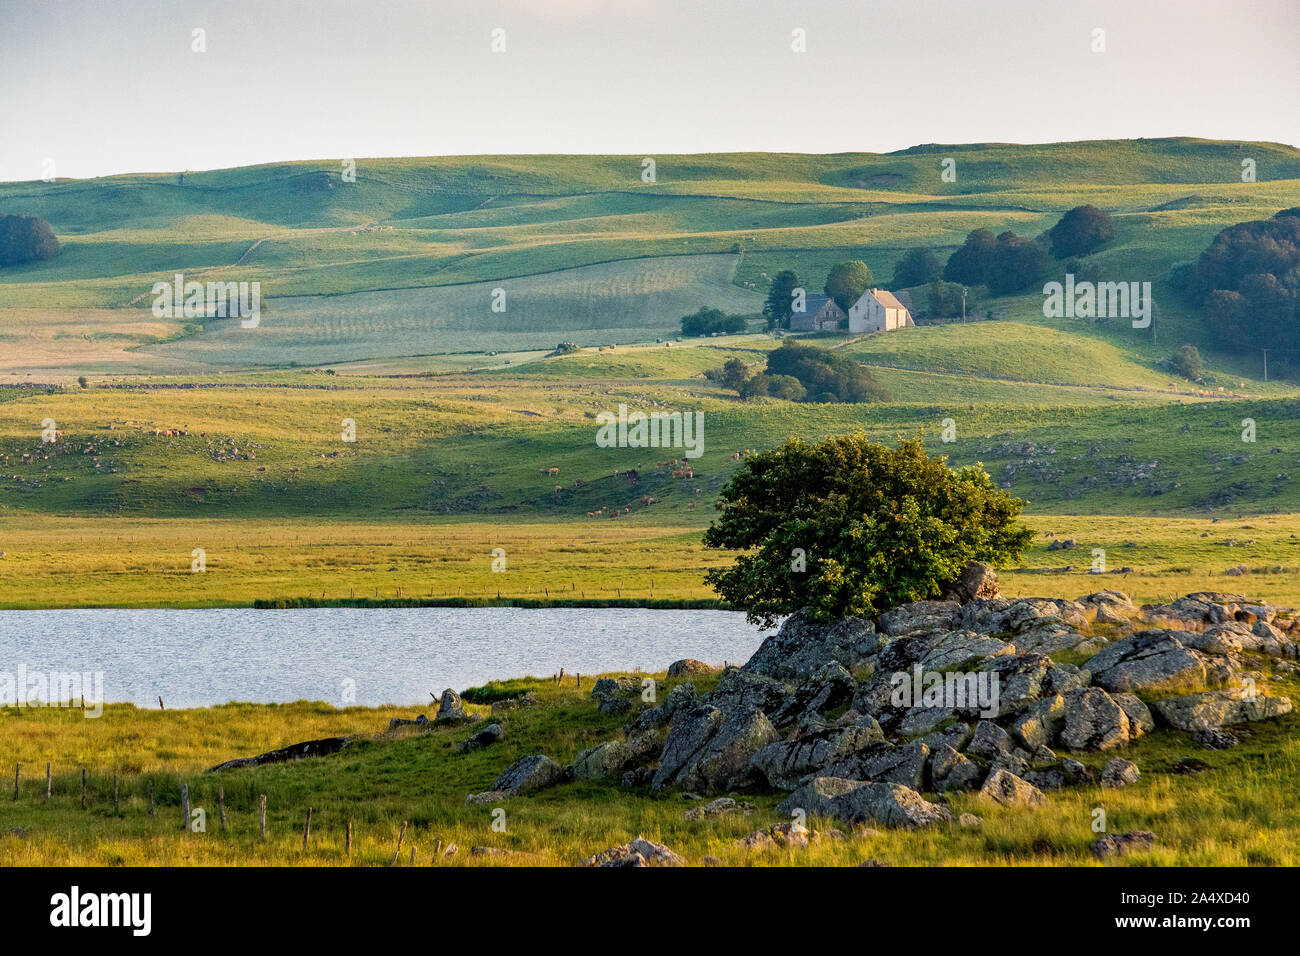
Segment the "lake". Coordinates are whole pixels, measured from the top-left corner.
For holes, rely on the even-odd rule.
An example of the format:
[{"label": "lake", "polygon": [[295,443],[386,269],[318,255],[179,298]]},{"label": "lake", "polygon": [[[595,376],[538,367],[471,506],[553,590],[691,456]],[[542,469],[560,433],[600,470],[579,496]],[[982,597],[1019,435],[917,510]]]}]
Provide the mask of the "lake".
[{"label": "lake", "polygon": [[711,610],[607,609],[575,608],[528,609],[494,608],[297,609],[293,610],[215,609],[94,609],[0,611],[0,699],[7,675],[10,687],[33,675],[102,674],[103,700],[157,708],[160,695],[168,708],[207,706],[233,701],[284,702],[310,698],[340,705],[424,704],[448,686],[460,690],[494,679],[551,675],[564,667],[566,674],[624,670],[662,671],[674,660],[690,656],[713,664],[744,663],[766,636],[736,612]]}]

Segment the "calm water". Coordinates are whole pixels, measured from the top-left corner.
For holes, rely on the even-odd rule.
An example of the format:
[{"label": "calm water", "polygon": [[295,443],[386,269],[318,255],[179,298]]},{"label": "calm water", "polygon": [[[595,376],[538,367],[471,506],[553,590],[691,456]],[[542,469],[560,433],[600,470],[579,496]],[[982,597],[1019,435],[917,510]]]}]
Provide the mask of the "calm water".
[{"label": "calm water", "polygon": [[422,609],[180,610],[89,610],[0,611],[0,676],[54,672],[103,673],[103,699],[156,707],[160,694],[168,708],[203,706],[233,701],[284,702],[306,699],[366,705],[429,703],[429,693],[524,675],[550,676],[563,666],[567,674],[634,669],[661,670],[678,658],[693,657],[715,664],[745,662],[764,637],[737,612],[697,610],[608,609],[426,608]]}]

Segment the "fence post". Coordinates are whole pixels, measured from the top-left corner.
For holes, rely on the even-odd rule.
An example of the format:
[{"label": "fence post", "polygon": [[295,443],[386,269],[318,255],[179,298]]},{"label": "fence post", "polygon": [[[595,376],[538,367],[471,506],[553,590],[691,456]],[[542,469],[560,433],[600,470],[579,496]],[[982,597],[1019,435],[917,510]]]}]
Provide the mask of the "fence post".
[{"label": "fence post", "polygon": [[227,832],[227,820],[224,802],[224,787],[219,785],[218,796],[220,819],[220,824],[222,832]]},{"label": "fence post", "polygon": [[46,785],[46,799],[48,802],[51,798],[52,792],[51,769],[51,764],[47,760]]},{"label": "fence post", "polygon": [[182,784],[181,789],[181,807],[183,819],[182,829],[188,832],[190,823],[189,791],[187,784]]},{"label": "fence post", "polygon": [[350,857],[352,842],[352,820],[347,821],[345,839],[345,855]]},{"label": "fence post", "polygon": [[309,807],[307,811],[305,824],[303,834],[303,840],[302,847],[304,853],[307,850],[310,831],[312,812],[312,808]]},{"label": "fence post", "polygon": [[403,821],[399,834],[397,845],[388,865],[391,867],[396,865],[407,826],[407,821]]},{"label": "fence post", "polygon": [[267,798],[264,793],[260,798],[259,842],[265,843],[266,839],[266,812]]},{"label": "fence post", "polygon": [[151,779],[149,786],[149,813],[150,819],[154,819],[156,815],[155,792],[155,784]]}]

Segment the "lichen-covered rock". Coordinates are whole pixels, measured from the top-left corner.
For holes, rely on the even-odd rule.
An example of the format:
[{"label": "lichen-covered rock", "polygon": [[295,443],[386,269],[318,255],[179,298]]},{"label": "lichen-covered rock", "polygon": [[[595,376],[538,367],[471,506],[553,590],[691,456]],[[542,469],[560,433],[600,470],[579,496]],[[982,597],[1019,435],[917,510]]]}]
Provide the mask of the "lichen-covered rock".
[{"label": "lichen-covered rock", "polygon": [[615,678],[600,678],[596,680],[590,695],[592,699],[610,698],[634,694],[640,691],[642,684],[642,679],[634,677],[617,677]]},{"label": "lichen-covered rock", "polygon": [[1021,741],[1027,750],[1032,752],[1044,747],[1049,747],[1055,744],[1064,726],[1066,713],[1065,698],[1059,693],[1036,701],[1027,711],[1013,721],[1011,728],[1013,735]]},{"label": "lichen-covered rock", "polygon": [[1204,659],[1196,652],[1185,647],[1168,631],[1148,630],[1106,645],[1083,666],[1093,673],[1093,682],[1106,690],[1160,692],[1205,685],[1207,674]]},{"label": "lichen-covered rock", "polygon": [[991,772],[979,792],[980,797],[1004,806],[1019,807],[1031,807],[1045,804],[1048,800],[1041,791],[1024,780],[1006,770],[999,769]]},{"label": "lichen-covered rock", "polygon": [[672,689],[662,704],[644,711],[636,718],[630,729],[633,734],[670,724],[680,715],[689,713],[695,709],[699,703],[695,686],[691,683],[681,683]]},{"label": "lichen-covered rock", "polygon": [[705,704],[673,725],[664,748],[661,764],[652,781],[652,787],[659,790],[674,783],[691,790],[711,792],[747,786],[756,774],[749,765],[755,753],[778,738],[778,734],[761,710],[738,709],[728,714]]},{"label": "lichen-covered rock", "polygon": [[434,723],[451,723],[465,721],[471,719],[464,705],[462,698],[452,688],[446,688],[441,696],[439,708],[435,717]]},{"label": "lichen-covered rock", "polygon": [[991,759],[1001,753],[1011,751],[1014,747],[1014,742],[1009,734],[1001,727],[989,720],[982,720],[976,726],[971,740],[966,749],[966,753]]},{"label": "lichen-covered rock", "polygon": [[947,792],[966,790],[973,788],[982,774],[978,765],[949,745],[941,745],[931,753],[929,767],[931,788],[936,791]]},{"label": "lichen-covered rock", "polygon": [[1117,692],[1110,695],[1114,700],[1124,711],[1129,720],[1129,730],[1131,738],[1135,739],[1155,729],[1155,722],[1150,710],[1144,702],[1134,694]]},{"label": "lichen-covered rock", "polygon": [[857,685],[851,674],[837,662],[832,661],[823,666],[813,675],[801,682],[769,715],[774,726],[785,727],[806,715],[818,714],[851,701]]},{"label": "lichen-covered rock", "polygon": [[715,673],[718,668],[701,661],[687,658],[675,661],[668,667],[666,676],[670,678],[677,677]]},{"label": "lichen-covered rock", "polygon": [[901,746],[878,742],[824,767],[824,776],[863,781],[895,783],[918,789],[923,785],[925,768],[929,753],[929,747],[918,740]]},{"label": "lichen-covered rock", "polygon": [[954,601],[936,601],[926,600],[898,606],[883,613],[880,618],[880,629],[885,635],[896,636],[920,633],[949,631],[953,629],[961,612],[961,605]]},{"label": "lichen-covered rock", "polygon": [[907,828],[923,827],[950,820],[952,815],[947,807],[927,801],[913,789],[899,784],[862,782],[820,776],[808,782],[786,798],[778,808],[778,812],[788,815],[800,809],[808,815],[832,817],[851,824],[874,822],[889,826]]},{"label": "lichen-covered rock", "polygon": [[1100,779],[1101,786],[1105,788],[1116,789],[1136,782],[1140,777],[1140,770],[1134,762],[1117,757],[1109,760],[1103,769]]},{"label": "lichen-covered rock", "polygon": [[980,562],[971,561],[943,598],[948,601],[954,601],[963,605],[973,600],[994,600],[1000,597],[997,575],[991,567]]},{"label": "lichen-covered rock", "polygon": [[589,867],[624,867],[679,866],[685,864],[685,859],[664,845],[639,837],[630,843],[610,848],[584,860],[582,865]]},{"label": "lichen-covered rock", "polygon": [[1155,844],[1155,834],[1151,831],[1132,831],[1121,834],[1106,835],[1091,844],[1091,851],[1099,858],[1110,858],[1148,849]]},{"label": "lichen-covered rock", "polygon": [[491,723],[461,743],[458,747],[458,752],[465,753],[484,748],[500,741],[504,736],[504,729],[498,723]]},{"label": "lichen-covered rock", "polygon": [[780,789],[795,789],[802,779],[812,774],[819,774],[826,767],[884,739],[878,724],[872,721],[867,724],[852,725],[845,727],[831,727],[792,739],[770,743],[757,752],[751,760],[753,767],[765,776],[771,786]]},{"label": "lichen-covered rock", "polygon": [[626,770],[637,764],[647,760],[655,754],[660,744],[660,735],[652,731],[644,731],[626,740],[611,740],[579,753],[572,767],[572,774],[575,779],[604,779],[619,776]]},{"label": "lichen-covered rock", "polygon": [[523,758],[510,765],[494,782],[492,791],[500,791],[512,796],[547,788],[563,782],[566,777],[566,770],[546,755],[532,755]]},{"label": "lichen-covered rock", "polygon": [[1155,711],[1166,724],[1180,730],[1192,732],[1204,730],[1216,730],[1226,726],[1278,717],[1290,712],[1292,708],[1291,701],[1285,697],[1266,697],[1261,694],[1249,696],[1241,689],[1224,689],[1164,699],[1154,702]]},{"label": "lichen-covered rock", "polygon": [[750,815],[754,809],[748,804],[741,803],[730,797],[721,797],[701,806],[693,808],[684,812],[683,819],[690,822],[712,817],[735,814]]},{"label": "lichen-covered rock", "polygon": [[748,714],[758,710],[767,713],[778,711],[788,694],[786,685],[778,680],[732,667],[725,671],[714,691],[707,694],[700,700],[703,704],[717,708],[727,715]]},{"label": "lichen-covered rock", "polygon": [[860,666],[879,648],[879,637],[872,622],[868,618],[852,617],[829,622],[814,621],[808,609],[802,609],[786,619],[777,633],[766,638],[742,669],[746,672],[784,680],[797,681],[811,676],[828,663],[834,662],[851,671]]},{"label": "lichen-covered rock", "polygon": [[1071,750],[1081,751],[1104,750],[1127,744],[1131,738],[1130,721],[1126,712],[1110,695],[1100,688],[1092,687],[1073,692],[1065,697],[1065,724],[1060,736],[1062,743]]}]

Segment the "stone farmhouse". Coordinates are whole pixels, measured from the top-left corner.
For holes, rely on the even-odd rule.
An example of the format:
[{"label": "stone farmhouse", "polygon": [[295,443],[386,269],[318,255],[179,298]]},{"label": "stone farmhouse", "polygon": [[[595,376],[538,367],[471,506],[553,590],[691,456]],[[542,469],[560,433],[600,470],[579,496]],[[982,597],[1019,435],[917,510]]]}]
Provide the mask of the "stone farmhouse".
[{"label": "stone farmhouse", "polygon": [[803,311],[794,311],[791,316],[790,327],[792,331],[833,331],[839,329],[848,316],[832,298],[824,294],[810,293],[805,295],[804,307]]},{"label": "stone farmhouse", "polygon": [[909,310],[904,304],[889,291],[872,288],[865,291],[858,301],[851,306],[849,312],[849,332],[856,333],[886,331],[915,325]]}]

